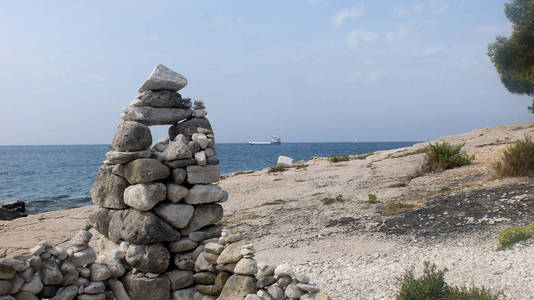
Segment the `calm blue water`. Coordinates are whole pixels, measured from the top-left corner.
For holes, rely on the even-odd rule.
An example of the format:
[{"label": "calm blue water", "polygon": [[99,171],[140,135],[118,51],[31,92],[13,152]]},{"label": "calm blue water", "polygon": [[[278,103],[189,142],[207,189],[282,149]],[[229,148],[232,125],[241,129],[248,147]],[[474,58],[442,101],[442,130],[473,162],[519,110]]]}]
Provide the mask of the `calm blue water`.
[{"label": "calm blue water", "polygon": [[[110,150],[110,145],[62,145],[60,146],[0,146],[0,203],[18,200],[23,200],[27,202],[27,209],[29,213],[34,213],[88,205],[91,203],[89,192],[100,166],[105,158],[105,153]],[[359,154],[381,150],[410,146],[416,142],[360,142],[356,143],[286,143],[278,145],[218,144],[217,156],[220,160],[221,173],[226,173],[243,170],[258,170],[275,164],[279,155],[287,155],[297,160],[307,160],[314,156]]]}]

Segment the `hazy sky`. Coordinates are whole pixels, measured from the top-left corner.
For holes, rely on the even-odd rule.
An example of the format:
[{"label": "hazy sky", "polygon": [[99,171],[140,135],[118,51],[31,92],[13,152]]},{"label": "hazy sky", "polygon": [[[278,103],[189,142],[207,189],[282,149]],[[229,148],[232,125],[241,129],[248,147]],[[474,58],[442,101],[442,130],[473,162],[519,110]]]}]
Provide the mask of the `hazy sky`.
[{"label": "hazy sky", "polygon": [[[204,99],[218,142],[245,142],[249,139],[268,140],[272,134],[280,135],[283,141],[379,141],[424,140],[494,125],[532,121],[534,116],[525,109],[531,101],[528,97],[512,95],[505,90],[486,54],[488,44],[499,34],[509,35],[511,28],[503,12],[504,1],[488,0],[414,1],[337,1],[331,0],[271,1],[0,1],[0,144],[82,144],[111,143],[122,110],[137,94],[137,89],[156,65],[162,63],[187,77],[190,84],[181,91],[183,97]],[[157,127],[153,132],[156,138],[164,136],[166,128]]]}]

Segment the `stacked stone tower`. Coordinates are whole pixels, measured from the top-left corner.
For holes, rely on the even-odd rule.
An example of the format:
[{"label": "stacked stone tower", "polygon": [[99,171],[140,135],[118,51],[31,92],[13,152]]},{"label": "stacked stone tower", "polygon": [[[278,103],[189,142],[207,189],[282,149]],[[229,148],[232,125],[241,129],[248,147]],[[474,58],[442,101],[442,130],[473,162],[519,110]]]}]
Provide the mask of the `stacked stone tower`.
[{"label": "stacked stone tower", "polygon": [[[102,300],[106,299],[129,300],[243,300],[327,299],[305,274],[294,273],[289,265],[272,266],[256,263],[254,246],[243,241],[241,234],[227,232],[218,223],[223,217],[223,208],[219,203],[228,200],[228,194],[215,184],[220,176],[213,132],[203,102],[182,98],[178,91],[187,84],[186,78],[159,64],[139,89],[140,93],[123,112],[112,143],[114,150],[107,153],[91,191],[92,200],[99,207],[88,217],[94,230],[82,230],[74,235],[67,251],[43,241],[33,248],[28,255],[0,260],[0,300],[50,299],[57,300]],[[150,125],[170,125],[169,136],[152,144]],[[88,244],[95,234],[99,242],[96,251]]]},{"label": "stacked stone tower", "polygon": [[[181,97],[178,91],[187,84],[186,78],[159,64],[139,90],[140,94],[121,115],[123,121],[118,126],[112,146],[115,150],[108,152],[91,191],[92,201],[101,208],[90,218],[96,230],[102,234],[100,248],[104,254],[112,254],[113,258],[124,264],[128,272],[122,281],[128,293],[135,299],[169,299],[169,290],[176,291],[193,285],[194,264],[206,241],[212,238],[216,242],[221,233],[222,226],[215,224],[223,218],[223,208],[216,203],[226,201],[229,195],[213,182],[219,181],[219,171],[212,128],[206,117],[207,113],[203,101],[195,101],[193,109],[190,99]],[[161,139],[152,145],[150,125],[169,125],[169,139]]]}]

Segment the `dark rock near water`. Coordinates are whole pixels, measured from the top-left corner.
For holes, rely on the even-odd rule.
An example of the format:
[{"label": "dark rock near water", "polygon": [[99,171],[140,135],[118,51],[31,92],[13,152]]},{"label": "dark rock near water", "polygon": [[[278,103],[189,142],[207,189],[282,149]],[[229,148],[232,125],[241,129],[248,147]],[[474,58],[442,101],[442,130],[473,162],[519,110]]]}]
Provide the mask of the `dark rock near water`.
[{"label": "dark rock near water", "polygon": [[197,118],[195,117],[172,126],[169,129],[169,136],[172,141],[179,134],[183,134],[189,138],[191,138],[194,133],[197,133],[197,129],[200,127],[203,128],[208,129],[212,131],[211,125],[208,119],[204,118]]},{"label": "dark rock near water", "polygon": [[[151,212],[141,212],[134,209],[131,209],[120,213],[123,214],[123,220],[120,229],[120,236],[126,241],[136,244],[148,244],[166,241],[175,241],[180,239],[180,233],[167,223]],[[117,225],[114,224],[119,222],[118,217],[114,216],[111,223],[110,229]],[[114,239],[110,236],[112,240]]]}]

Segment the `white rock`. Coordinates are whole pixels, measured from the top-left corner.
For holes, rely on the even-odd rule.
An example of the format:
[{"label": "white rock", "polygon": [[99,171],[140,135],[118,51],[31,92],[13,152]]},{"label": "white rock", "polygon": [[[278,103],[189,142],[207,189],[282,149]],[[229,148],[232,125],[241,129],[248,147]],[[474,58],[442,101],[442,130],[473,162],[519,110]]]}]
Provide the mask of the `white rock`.
[{"label": "white rock", "polygon": [[292,267],[288,264],[282,264],[278,266],[277,266],[274,271],[275,276],[279,277],[286,276],[293,276],[294,272]]},{"label": "white rock", "polygon": [[201,152],[196,152],[194,155],[194,157],[196,161],[199,166],[205,166],[207,163],[207,159],[206,155],[204,151],[199,151]]},{"label": "white rock", "polygon": [[171,70],[165,66],[160,63],[152,72],[147,79],[142,85],[139,89],[139,93],[142,93],[147,90],[161,90],[159,89],[178,91],[187,85],[187,79],[182,75],[178,73]]},{"label": "white rock", "polygon": [[293,159],[291,157],[283,156],[279,156],[277,162],[277,166],[285,167],[289,167],[293,166]]}]

